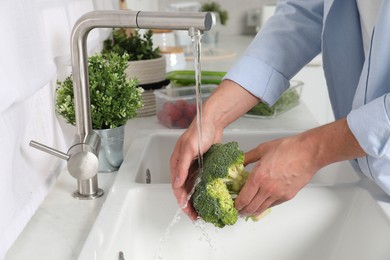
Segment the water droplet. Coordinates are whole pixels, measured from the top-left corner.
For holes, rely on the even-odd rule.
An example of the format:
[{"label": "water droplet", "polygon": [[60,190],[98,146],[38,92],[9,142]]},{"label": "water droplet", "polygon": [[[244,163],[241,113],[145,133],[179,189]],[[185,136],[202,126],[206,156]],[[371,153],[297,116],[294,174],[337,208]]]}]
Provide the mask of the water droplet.
[{"label": "water droplet", "polygon": [[175,224],[179,223],[181,219],[181,217],[180,215],[182,211],[180,207],[176,212],[172,220],[164,232],[164,233],[161,239],[160,240],[159,245],[155,258],[155,260],[157,256],[157,259],[163,259],[163,257],[162,253],[164,244],[169,240],[170,233]]}]

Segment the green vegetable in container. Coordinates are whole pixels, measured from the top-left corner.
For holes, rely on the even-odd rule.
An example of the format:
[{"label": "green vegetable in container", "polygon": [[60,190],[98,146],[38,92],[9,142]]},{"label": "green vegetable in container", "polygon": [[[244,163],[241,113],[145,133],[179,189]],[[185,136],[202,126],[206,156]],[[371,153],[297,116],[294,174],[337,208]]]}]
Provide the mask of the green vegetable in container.
[{"label": "green vegetable in container", "polygon": [[283,94],[273,106],[270,106],[265,103],[261,102],[256,105],[250,110],[246,113],[250,115],[263,116],[272,116],[276,115],[276,114],[287,110],[297,105],[299,102],[300,95],[296,89],[289,89]]},{"label": "green vegetable in container", "polygon": [[[170,80],[171,84],[172,85],[176,87],[184,86],[188,86],[195,85],[196,81],[195,80],[195,71],[191,70],[179,70],[175,71],[171,71],[166,74],[166,79]],[[225,76],[226,72],[208,71],[201,71],[201,84],[220,84],[221,80]]]}]

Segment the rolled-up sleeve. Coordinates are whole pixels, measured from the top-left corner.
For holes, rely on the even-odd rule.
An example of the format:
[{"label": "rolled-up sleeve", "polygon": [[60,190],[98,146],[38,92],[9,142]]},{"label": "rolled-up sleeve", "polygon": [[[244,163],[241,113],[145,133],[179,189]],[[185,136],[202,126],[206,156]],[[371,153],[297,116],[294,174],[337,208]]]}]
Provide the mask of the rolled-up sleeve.
[{"label": "rolled-up sleeve", "polygon": [[390,121],[389,116],[390,100],[389,93],[373,100],[365,105],[351,111],[347,117],[347,121],[349,127],[361,146],[367,154],[375,158],[390,159]]},{"label": "rolled-up sleeve", "polygon": [[225,77],[237,83],[254,95],[271,105],[274,104],[284,90],[288,88],[290,79],[305,65],[321,51],[321,40],[323,13],[323,0],[315,0],[311,1],[299,0],[285,0],[278,3],[276,10],[275,15],[270,18],[257,35],[242,57],[237,62],[229,71]]},{"label": "rolled-up sleeve", "polygon": [[347,117],[347,122],[350,129],[367,155],[363,157],[357,158],[357,162],[362,172],[373,181],[385,192],[390,196],[390,121],[389,117],[390,99],[389,94],[385,94],[350,112]]}]

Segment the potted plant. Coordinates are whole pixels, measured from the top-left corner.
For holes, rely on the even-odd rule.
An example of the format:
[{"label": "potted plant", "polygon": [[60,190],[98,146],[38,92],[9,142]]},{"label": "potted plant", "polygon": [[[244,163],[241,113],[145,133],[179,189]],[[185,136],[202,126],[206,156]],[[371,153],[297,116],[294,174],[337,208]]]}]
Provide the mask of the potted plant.
[{"label": "potted plant", "polygon": [[112,38],[105,40],[103,44],[103,52],[115,52],[121,55],[125,53],[129,54],[128,61],[146,60],[159,58],[161,57],[159,48],[154,48],[152,38],[153,34],[152,30],[147,30],[142,36],[138,30],[120,29],[115,29],[112,33]]},{"label": "potted plant", "polygon": [[140,85],[145,90],[143,94],[144,103],[144,107],[139,111],[138,116],[143,116],[154,115],[156,112],[156,105],[153,90],[167,85],[167,82],[165,78],[166,70],[166,61],[165,57],[161,55],[159,48],[154,48],[152,38],[153,34],[152,30],[146,30],[144,34],[141,34],[139,30],[119,29],[114,29],[110,38],[104,41],[103,52],[114,52],[120,55],[127,53],[128,55],[128,65],[126,72],[129,78],[138,77]]},{"label": "potted plant", "polygon": [[222,9],[221,5],[217,2],[211,1],[212,2],[207,2],[202,4],[201,9],[204,12],[211,12],[212,14],[212,18],[213,26],[211,30],[204,33],[204,35],[202,39],[205,44],[210,44],[212,48],[214,45],[218,43],[219,35],[219,26],[221,25],[225,26],[229,17],[228,14],[227,10]]},{"label": "potted plant", "polygon": [[213,12],[218,14],[220,21],[221,25],[226,25],[228,18],[229,18],[227,10],[223,10],[219,3],[213,1],[211,2],[207,2],[203,4],[202,5],[202,11],[205,12]]},{"label": "potted plant", "polygon": [[[99,171],[114,171],[118,169],[123,160],[122,147],[123,149],[124,126],[128,120],[135,117],[138,111],[143,105],[142,95],[143,89],[138,86],[138,79],[134,78],[128,79],[125,72],[127,67],[128,54],[119,55],[116,53],[107,53],[102,54],[100,53],[93,55],[88,58],[88,68],[92,124],[93,129],[98,133],[101,138],[101,148],[99,154],[99,158],[100,162]],[[58,87],[56,94],[56,112],[64,118],[70,124],[75,125],[75,111],[72,76],[70,75],[63,81],[57,81]]]}]

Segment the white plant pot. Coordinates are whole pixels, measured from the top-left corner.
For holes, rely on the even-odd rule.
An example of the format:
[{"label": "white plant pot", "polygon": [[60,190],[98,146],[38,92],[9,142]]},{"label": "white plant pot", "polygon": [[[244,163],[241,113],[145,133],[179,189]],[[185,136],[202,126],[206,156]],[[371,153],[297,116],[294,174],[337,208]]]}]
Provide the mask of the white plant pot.
[{"label": "white plant pot", "polygon": [[[164,81],[166,77],[166,59],[164,55],[159,58],[147,60],[133,61],[128,62],[128,66],[126,70],[126,73],[129,78],[133,78],[136,77],[140,81],[140,85],[143,85],[157,83]],[[138,110],[138,116],[148,116],[155,115],[156,111],[156,107],[154,95],[153,90],[145,90],[143,94],[144,106]]]},{"label": "white plant pot", "polygon": [[166,60],[164,56],[154,59],[147,60],[133,61],[128,62],[128,66],[126,70],[126,73],[129,78],[133,78],[135,77],[139,79],[141,85],[155,83],[165,80],[166,68]]}]

